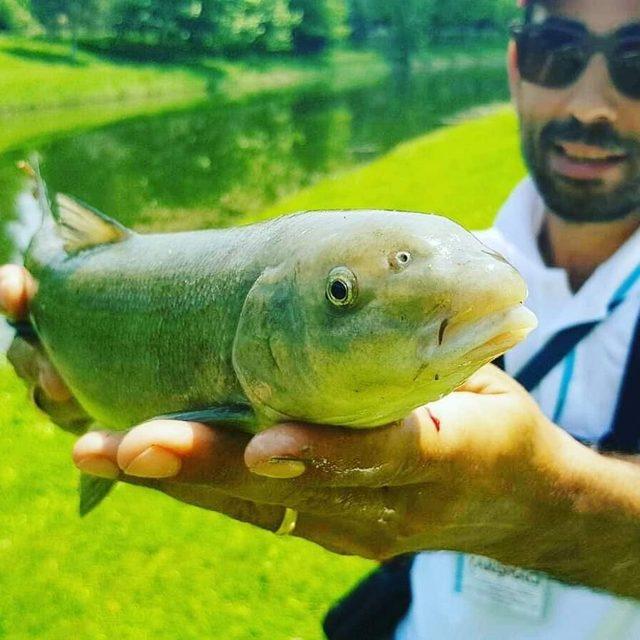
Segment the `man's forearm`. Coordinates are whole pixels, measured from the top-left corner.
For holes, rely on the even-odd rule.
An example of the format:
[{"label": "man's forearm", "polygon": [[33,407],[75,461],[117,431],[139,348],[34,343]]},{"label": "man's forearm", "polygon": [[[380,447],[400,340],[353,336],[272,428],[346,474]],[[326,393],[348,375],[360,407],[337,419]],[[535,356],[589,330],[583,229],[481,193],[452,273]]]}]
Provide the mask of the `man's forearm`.
[{"label": "man's forearm", "polygon": [[534,508],[532,515],[532,532],[524,537],[520,546],[512,548],[513,558],[498,558],[503,561],[545,572],[562,581],[583,585],[640,600],[640,465],[629,459],[619,459],[599,454],[573,441],[568,441],[559,453],[555,467],[549,474],[556,479],[549,485],[548,495],[540,495],[539,509]]}]

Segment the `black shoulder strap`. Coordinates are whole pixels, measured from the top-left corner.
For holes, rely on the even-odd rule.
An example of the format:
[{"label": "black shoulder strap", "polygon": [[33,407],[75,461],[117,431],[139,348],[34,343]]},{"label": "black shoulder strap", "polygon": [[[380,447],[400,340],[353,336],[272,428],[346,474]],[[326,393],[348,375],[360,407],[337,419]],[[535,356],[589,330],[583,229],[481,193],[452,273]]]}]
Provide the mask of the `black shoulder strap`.
[{"label": "black shoulder strap", "polygon": [[640,317],[639,315],[634,331],[618,401],[611,431],[600,441],[600,449],[604,451],[612,451],[624,453],[638,453],[640,449]]}]

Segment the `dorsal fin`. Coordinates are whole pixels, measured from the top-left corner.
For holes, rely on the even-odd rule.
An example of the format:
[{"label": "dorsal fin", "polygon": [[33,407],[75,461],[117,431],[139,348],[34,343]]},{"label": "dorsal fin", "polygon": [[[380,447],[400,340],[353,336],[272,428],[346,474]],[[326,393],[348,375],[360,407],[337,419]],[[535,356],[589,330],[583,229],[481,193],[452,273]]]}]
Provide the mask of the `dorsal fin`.
[{"label": "dorsal fin", "polygon": [[57,209],[54,213],[58,226],[59,233],[64,242],[64,249],[69,253],[74,253],[81,250],[98,245],[119,242],[131,235],[131,231],[113,219],[65,194],[57,194],[56,199]]}]

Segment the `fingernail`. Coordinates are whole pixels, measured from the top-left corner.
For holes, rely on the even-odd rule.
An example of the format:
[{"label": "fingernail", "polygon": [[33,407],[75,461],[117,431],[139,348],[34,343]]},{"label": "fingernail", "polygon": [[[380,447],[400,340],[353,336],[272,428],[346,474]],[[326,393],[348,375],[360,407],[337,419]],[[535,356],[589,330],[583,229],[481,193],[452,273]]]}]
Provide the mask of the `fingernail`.
[{"label": "fingernail", "polygon": [[132,460],[124,470],[127,475],[146,478],[163,478],[175,476],[180,470],[182,466],[182,459],[165,449],[156,445],[152,445]]},{"label": "fingernail", "polygon": [[301,476],[306,470],[306,465],[302,461],[289,458],[272,458],[267,461],[257,464],[250,468],[251,472],[257,475],[277,479],[291,479]]},{"label": "fingernail", "polygon": [[108,459],[103,457],[88,457],[75,462],[76,466],[83,472],[95,476],[108,479],[117,479],[120,472],[118,466]]}]

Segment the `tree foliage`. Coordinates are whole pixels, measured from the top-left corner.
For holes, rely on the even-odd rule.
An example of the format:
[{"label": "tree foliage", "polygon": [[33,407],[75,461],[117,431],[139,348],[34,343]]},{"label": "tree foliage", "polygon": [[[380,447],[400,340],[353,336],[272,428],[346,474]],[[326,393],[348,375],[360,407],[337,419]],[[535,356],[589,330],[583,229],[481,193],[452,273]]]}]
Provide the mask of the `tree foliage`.
[{"label": "tree foliage", "polygon": [[37,23],[30,14],[27,3],[23,0],[0,0],[0,31],[11,31],[20,33],[25,32],[35,31]]},{"label": "tree foliage", "polygon": [[314,53],[322,50],[334,42],[345,38],[347,31],[345,26],[347,14],[347,8],[345,0],[290,0],[290,7],[301,15],[300,23],[293,30],[294,47],[297,52],[304,53]]},{"label": "tree foliage", "polygon": [[0,0],[0,29],[17,31],[37,21],[51,36],[75,39],[111,37],[125,42],[208,50],[221,53],[278,52],[316,53],[351,36],[353,42],[362,44],[383,36],[397,59],[406,62],[415,51],[427,43],[455,38],[465,33],[503,30],[516,13],[515,0]]}]

